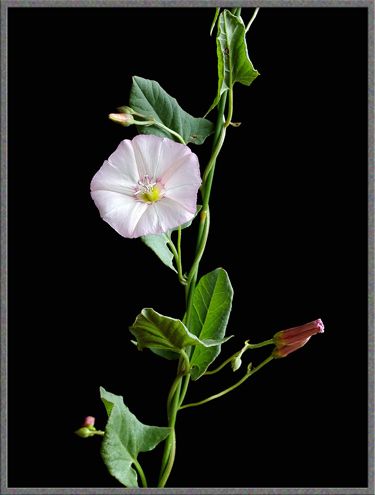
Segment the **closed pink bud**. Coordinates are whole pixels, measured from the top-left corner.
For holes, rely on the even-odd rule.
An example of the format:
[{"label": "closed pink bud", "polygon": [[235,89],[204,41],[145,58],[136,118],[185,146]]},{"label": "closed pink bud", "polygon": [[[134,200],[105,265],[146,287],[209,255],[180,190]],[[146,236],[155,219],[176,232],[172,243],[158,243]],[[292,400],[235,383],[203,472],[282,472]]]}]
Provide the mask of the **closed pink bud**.
[{"label": "closed pink bud", "polygon": [[306,324],[278,332],[274,335],[273,339],[276,347],[273,352],[273,357],[278,358],[285,357],[306,344],[313,335],[324,332],[324,325],[321,319],[318,319]]},{"label": "closed pink bud", "polygon": [[91,416],[87,416],[84,420],[82,427],[90,427],[94,426],[95,422],[95,418]]}]

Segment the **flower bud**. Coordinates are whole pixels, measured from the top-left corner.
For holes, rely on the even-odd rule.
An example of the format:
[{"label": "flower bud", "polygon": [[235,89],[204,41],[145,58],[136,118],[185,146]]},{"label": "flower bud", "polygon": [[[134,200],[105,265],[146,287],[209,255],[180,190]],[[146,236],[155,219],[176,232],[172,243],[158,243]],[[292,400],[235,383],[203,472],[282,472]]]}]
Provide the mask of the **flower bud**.
[{"label": "flower bud", "polygon": [[284,357],[305,345],[313,335],[324,332],[324,325],[321,319],[317,319],[304,325],[293,327],[289,329],[277,332],[273,337],[274,342],[276,347],[273,352],[273,356],[276,358]]},{"label": "flower bud", "polygon": [[95,435],[96,433],[91,428],[87,427],[82,427],[75,431],[75,434],[81,437],[82,438],[87,438]]},{"label": "flower bud", "polygon": [[95,422],[95,418],[92,416],[87,416],[84,420],[83,425],[81,426],[85,427],[90,426],[94,426]]},{"label": "flower bud", "polygon": [[130,114],[131,115],[135,114],[135,112],[131,107],[127,106],[121,106],[123,107],[118,107],[118,109],[116,109],[122,113]]},{"label": "flower bud", "polygon": [[231,361],[231,365],[233,372],[237,371],[241,366],[242,365],[242,361],[240,357],[241,356],[237,356]]},{"label": "flower bud", "polygon": [[132,115],[126,113],[114,114],[116,113],[112,113],[108,115],[110,116],[109,117],[112,121],[117,122],[126,127],[131,125],[134,124],[134,119]]}]

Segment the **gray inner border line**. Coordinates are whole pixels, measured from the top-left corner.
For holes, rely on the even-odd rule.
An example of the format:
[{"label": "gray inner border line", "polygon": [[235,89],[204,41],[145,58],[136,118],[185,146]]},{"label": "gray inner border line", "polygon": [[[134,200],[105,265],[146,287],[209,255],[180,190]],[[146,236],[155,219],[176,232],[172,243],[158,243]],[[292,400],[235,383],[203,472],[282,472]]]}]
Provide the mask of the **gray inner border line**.
[{"label": "gray inner border line", "polygon": [[[335,495],[375,495],[374,470],[374,354],[374,291],[375,229],[374,206],[375,189],[374,156],[375,127],[374,114],[374,31],[375,19],[374,14],[375,6],[373,0],[259,0],[255,1],[209,0],[43,0],[1,0],[1,6],[1,189],[1,341],[1,448],[0,452],[1,468],[1,478],[0,491],[1,495],[63,495],[67,494],[98,495],[117,494],[142,495],[151,494],[158,495],[171,494],[192,495],[196,494],[207,495],[258,495],[330,494]],[[364,7],[368,9],[368,60],[369,64],[368,81],[368,141],[369,145],[368,166],[368,299],[368,322],[369,334],[368,369],[369,373],[368,390],[369,403],[368,416],[368,465],[369,471],[367,487],[335,488],[237,488],[141,488],[137,489],[127,488],[11,488],[7,486],[7,329],[7,93],[7,8],[12,7],[97,7],[216,7],[220,6],[263,7],[351,7],[355,8]]]}]

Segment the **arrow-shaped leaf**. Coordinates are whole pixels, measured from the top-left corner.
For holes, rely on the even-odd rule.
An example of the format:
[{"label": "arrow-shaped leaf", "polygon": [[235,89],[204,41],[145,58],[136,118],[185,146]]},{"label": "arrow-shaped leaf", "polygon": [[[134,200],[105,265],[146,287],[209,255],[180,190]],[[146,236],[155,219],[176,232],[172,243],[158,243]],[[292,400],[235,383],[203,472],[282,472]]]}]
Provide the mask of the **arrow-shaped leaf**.
[{"label": "arrow-shaped leaf", "polygon": [[127,487],[138,487],[137,474],[132,465],[138,462],[137,457],[140,452],[146,452],[153,449],[170,434],[170,428],[144,425],[129,410],[125,405],[122,397],[113,394],[100,387],[100,394],[108,415],[108,420],[105,431],[101,448],[101,455],[111,475]]},{"label": "arrow-shaped leaf", "polygon": [[173,258],[174,258],[173,254],[168,247],[168,241],[167,234],[149,234],[151,235],[142,236],[141,238],[144,243],[155,253],[164,264],[177,273],[177,271],[173,264]]},{"label": "arrow-shaped leaf", "polygon": [[[130,96],[130,106],[137,112],[148,117],[152,117],[169,128],[181,135],[186,143],[202,144],[206,138],[214,131],[214,127],[213,123],[206,119],[193,117],[182,109],[175,98],[171,97],[156,81],[145,79],[138,76],[134,76]],[[138,126],[138,131],[145,134],[151,134],[176,140],[176,137],[167,131],[156,126],[152,125],[150,126]]]}]

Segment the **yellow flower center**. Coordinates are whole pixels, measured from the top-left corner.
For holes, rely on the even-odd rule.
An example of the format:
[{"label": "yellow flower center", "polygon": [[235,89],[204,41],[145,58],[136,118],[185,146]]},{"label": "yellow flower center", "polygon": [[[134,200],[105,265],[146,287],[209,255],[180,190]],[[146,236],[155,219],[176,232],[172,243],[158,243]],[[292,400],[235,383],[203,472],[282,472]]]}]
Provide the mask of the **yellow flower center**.
[{"label": "yellow flower center", "polygon": [[156,182],[147,175],[146,174],[143,178],[138,181],[138,187],[135,193],[135,198],[149,204],[159,201],[163,197],[162,190],[163,189],[160,183]]},{"label": "yellow flower center", "polygon": [[155,185],[149,190],[140,193],[139,198],[143,201],[147,203],[152,203],[158,201],[161,197],[159,188]]}]

